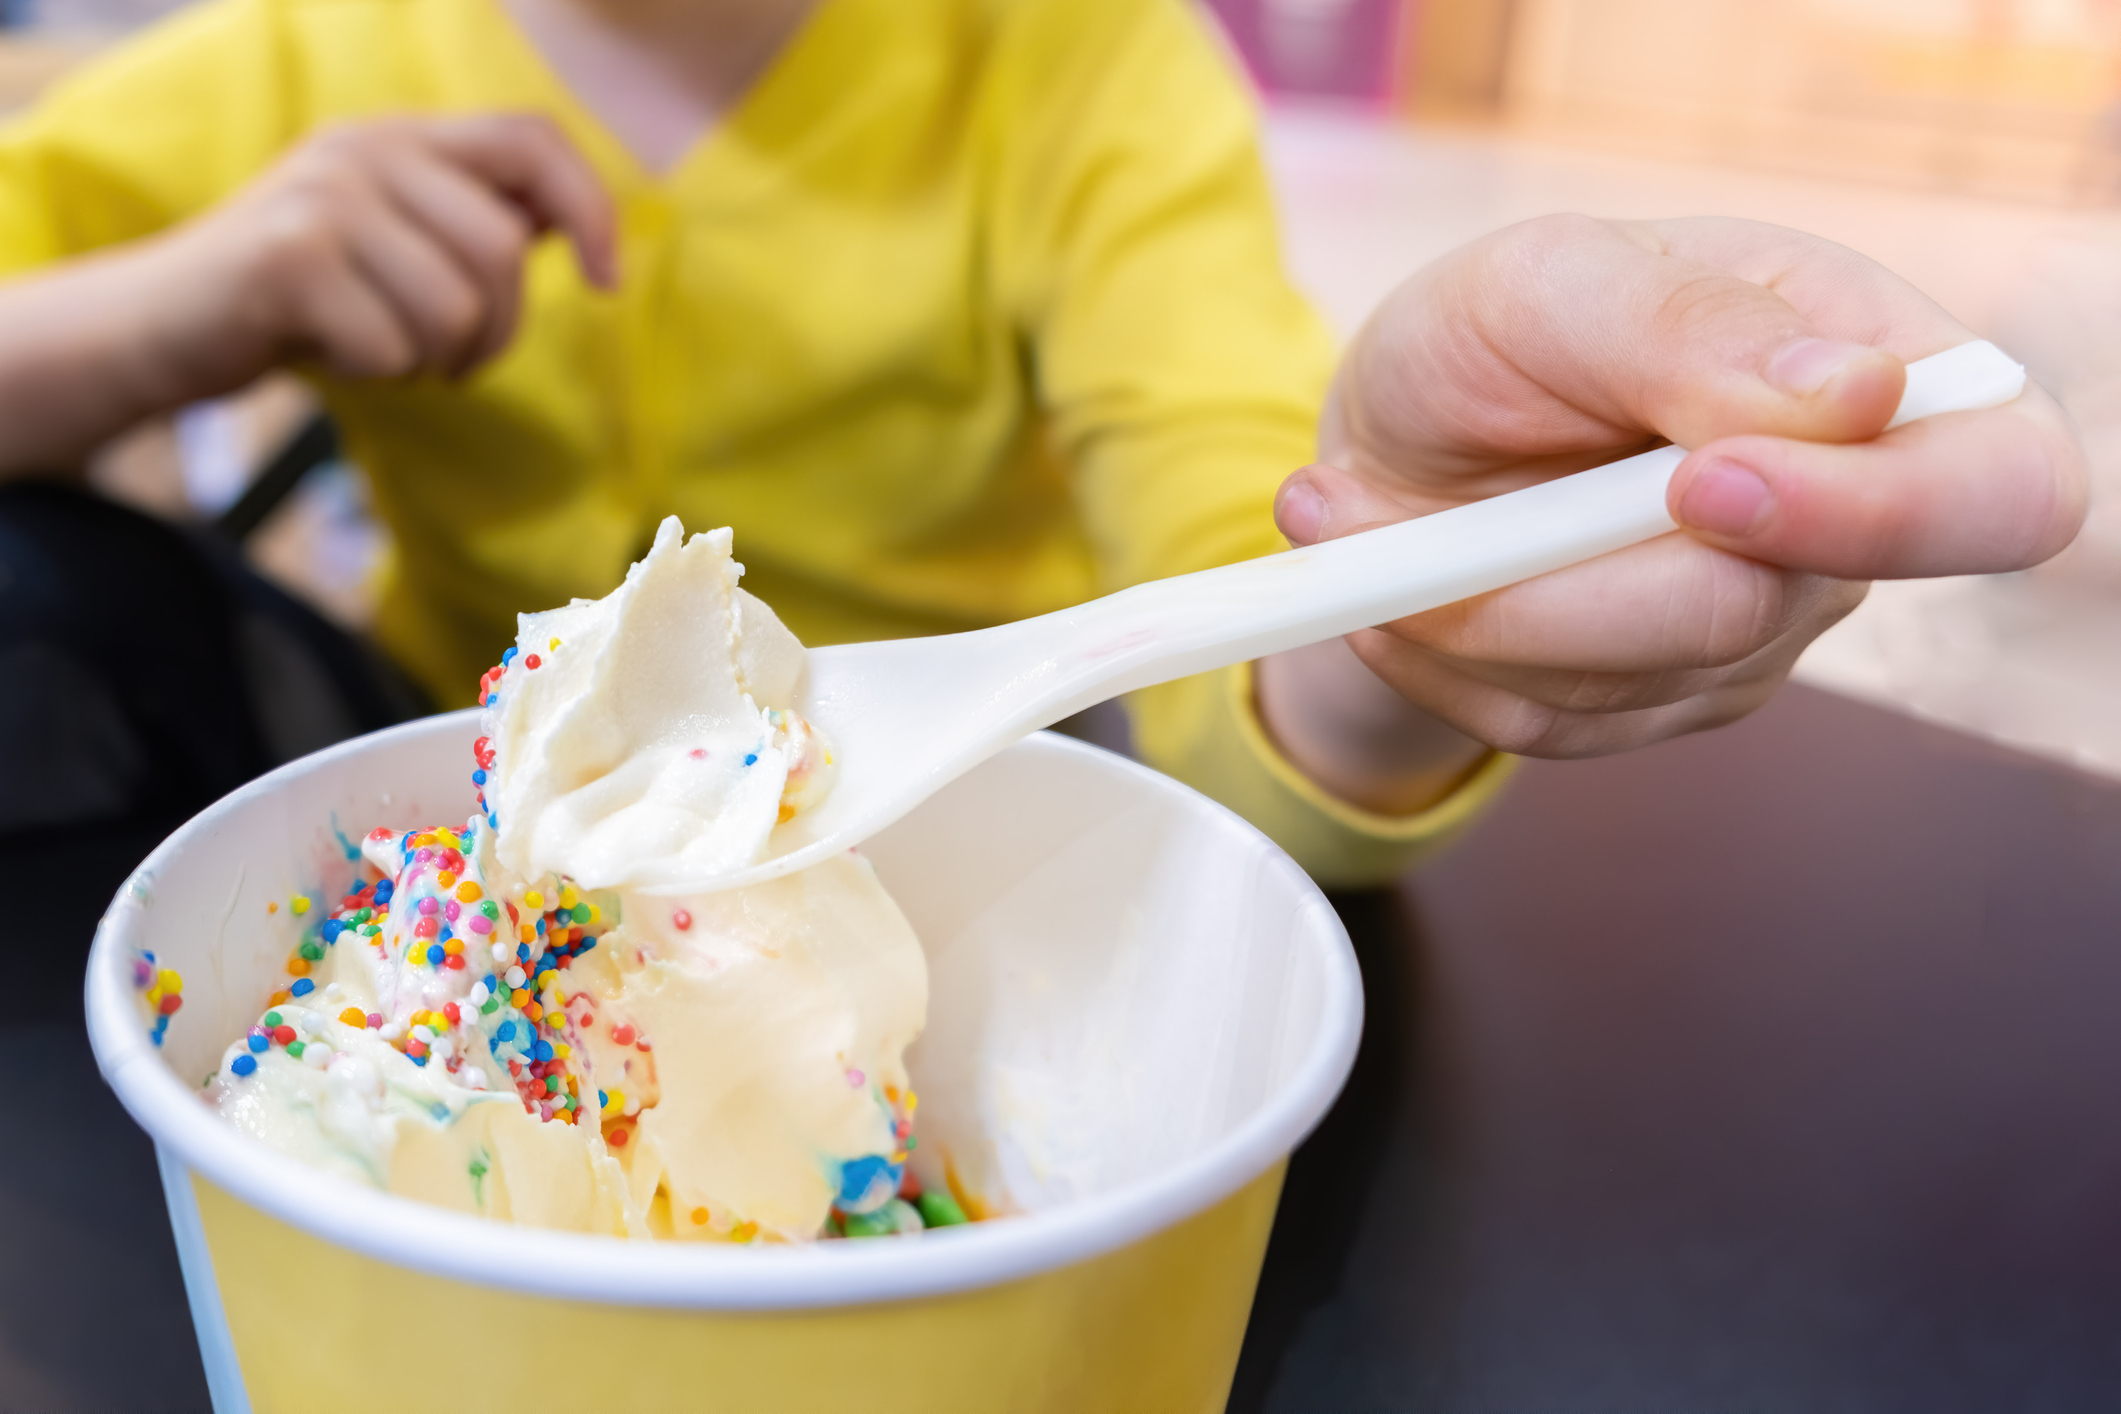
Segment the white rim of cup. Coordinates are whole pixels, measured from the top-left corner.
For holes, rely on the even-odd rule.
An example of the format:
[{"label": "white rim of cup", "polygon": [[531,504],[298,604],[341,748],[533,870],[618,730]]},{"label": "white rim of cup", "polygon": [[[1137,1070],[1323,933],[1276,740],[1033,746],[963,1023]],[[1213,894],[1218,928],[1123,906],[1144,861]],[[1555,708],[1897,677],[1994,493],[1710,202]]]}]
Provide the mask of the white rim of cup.
[{"label": "white rim of cup", "polygon": [[[1247,1185],[1288,1154],[1320,1122],[1352,1068],[1364,1012],[1359,972],[1346,931],[1316,886],[1287,855],[1272,846],[1267,865],[1284,873],[1328,925],[1306,945],[1325,949],[1318,1038],[1275,1098],[1207,1149],[1153,1177],[1057,1209],[929,1232],[916,1241],[839,1242],[766,1248],[642,1242],[526,1227],[465,1215],[358,1185],[279,1153],[225,1125],[163,1062],[150,1042],[116,962],[140,914],[126,905],[131,881],[122,886],[97,931],[85,986],[88,1029],[101,1072],[133,1119],[171,1156],[251,1207],[354,1252],[432,1275],[554,1298],[635,1306],[753,1311],[834,1307],[946,1295],[1033,1276],[1124,1247],[1198,1214]],[[150,854],[139,870],[152,871],[221,816],[331,757],[359,754],[395,737],[462,729],[465,712],[410,723],[328,748],[249,783],[195,816]],[[1188,797],[1231,827],[1260,841],[1259,831],[1223,806],[1144,766],[1048,732],[1007,749],[1064,752]]]}]

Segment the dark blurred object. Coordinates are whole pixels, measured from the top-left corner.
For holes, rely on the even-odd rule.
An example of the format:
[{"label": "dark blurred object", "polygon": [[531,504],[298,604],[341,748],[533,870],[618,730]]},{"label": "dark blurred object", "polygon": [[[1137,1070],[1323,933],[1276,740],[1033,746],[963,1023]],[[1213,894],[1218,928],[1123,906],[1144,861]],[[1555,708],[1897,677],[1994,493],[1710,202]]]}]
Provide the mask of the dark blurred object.
[{"label": "dark blurred object", "polygon": [[312,471],[339,458],[340,442],[335,425],[326,413],[318,412],[310,416],[264,466],[232,506],[215,519],[215,530],[233,540],[243,541],[276,510]]},{"label": "dark blurred object", "polygon": [[0,1151],[0,1362],[0,1410],[8,1414],[207,1414],[210,1404],[151,1143],[98,1077],[85,1032],[77,1014],[61,1024],[0,1027],[0,1071],[11,1077],[10,1138]]},{"label": "dark blurred object", "polygon": [[1350,1090],[1293,1166],[1231,1407],[1246,1414],[1487,1414],[2073,1411],[2121,1405],[2121,786],[1800,687],[1738,726],[1600,762],[1532,764],[1470,839],[1417,874],[1404,896],[1412,922],[1374,901],[1342,906],[1365,966],[1369,1029]]},{"label": "dark blurred object", "polygon": [[36,944],[19,949],[7,1022],[78,1020],[81,969],[96,920],[124,877],[169,831],[212,800],[274,766],[336,741],[419,715],[425,704],[380,657],[250,571],[230,548],[61,483],[21,482],[0,486],[0,871],[37,887]]}]

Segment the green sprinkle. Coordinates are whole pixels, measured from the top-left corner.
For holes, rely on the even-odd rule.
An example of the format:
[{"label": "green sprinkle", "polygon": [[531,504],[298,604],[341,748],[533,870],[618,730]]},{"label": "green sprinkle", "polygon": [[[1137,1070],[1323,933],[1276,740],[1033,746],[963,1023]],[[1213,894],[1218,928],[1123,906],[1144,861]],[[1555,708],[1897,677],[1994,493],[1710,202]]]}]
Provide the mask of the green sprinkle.
[{"label": "green sprinkle", "polygon": [[489,999],[481,1005],[480,1010],[481,1014],[491,1014],[500,1008],[500,1001],[498,997],[489,997]]},{"label": "green sprinkle", "polygon": [[262,1023],[266,1028],[275,1028],[282,1024],[282,1019],[278,1011],[268,1011],[263,1018]]},{"label": "green sprinkle", "polygon": [[887,1209],[871,1214],[851,1214],[843,1216],[841,1230],[846,1238],[860,1238],[892,1235],[898,1230]]},{"label": "green sprinkle", "polygon": [[482,901],[479,905],[480,912],[490,920],[498,920],[500,911],[498,905],[493,899],[489,898]]},{"label": "green sprinkle", "polygon": [[289,1042],[286,1048],[287,1053],[291,1058],[300,1059],[306,1047],[306,1043],[300,1040]]},{"label": "green sprinkle", "polygon": [[362,907],[352,916],[357,924],[365,924],[371,921],[375,916],[372,907]]},{"label": "green sprinkle", "polygon": [[573,923],[579,925],[587,925],[591,919],[591,909],[589,904],[583,902],[576,905],[571,911],[570,916]]},{"label": "green sprinkle", "polygon": [[309,941],[304,941],[298,949],[300,956],[313,962],[319,960],[323,957],[323,949],[319,944]]},{"label": "green sprinkle", "polygon": [[570,1112],[575,1110],[578,1106],[578,1098],[572,1095],[570,1095],[564,1098],[563,1104],[564,1108]]},{"label": "green sprinkle", "polygon": [[545,1079],[545,1085],[548,1094],[555,1094],[559,1092],[561,1083],[558,1075],[548,1075]]},{"label": "green sprinkle", "polygon": [[968,1220],[961,1208],[947,1192],[923,1191],[915,1203],[925,1227],[936,1228],[967,1224]]}]

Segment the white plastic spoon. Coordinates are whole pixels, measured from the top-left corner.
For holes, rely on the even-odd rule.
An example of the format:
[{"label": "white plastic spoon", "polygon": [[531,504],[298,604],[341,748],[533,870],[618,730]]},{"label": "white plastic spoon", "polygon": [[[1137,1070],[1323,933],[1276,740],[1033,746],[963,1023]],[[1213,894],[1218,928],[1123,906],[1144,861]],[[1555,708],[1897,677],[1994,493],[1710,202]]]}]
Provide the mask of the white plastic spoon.
[{"label": "white plastic spoon", "polygon": [[[1665,488],[1686,452],[1669,446],[1498,497],[1306,548],[1144,584],[1049,615],[954,635],[813,649],[799,711],[825,733],[838,762],[838,778],[826,800],[773,830],[765,858],[744,871],[655,892],[708,891],[753,883],[808,866],[885,828],[944,785],[1020,737],[1121,693],[1324,640],[1493,590],[1671,532]],[[2020,395],[2025,371],[1991,343],[1973,341],[1908,366],[1906,391],[1890,427],[1940,412],[1996,407]]]}]

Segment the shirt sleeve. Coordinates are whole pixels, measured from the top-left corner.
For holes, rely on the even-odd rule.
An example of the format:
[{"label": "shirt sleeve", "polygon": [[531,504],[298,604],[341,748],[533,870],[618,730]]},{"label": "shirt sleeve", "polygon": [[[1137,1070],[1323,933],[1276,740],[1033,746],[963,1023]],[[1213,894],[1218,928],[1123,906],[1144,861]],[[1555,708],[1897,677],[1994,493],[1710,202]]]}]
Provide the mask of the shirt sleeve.
[{"label": "shirt sleeve", "polygon": [[[1027,59],[1006,91],[997,171],[1003,196],[993,250],[1017,305],[1050,439],[1075,476],[1076,497],[1106,590],[1286,549],[1271,519],[1272,498],[1284,476],[1313,457],[1315,422],[1335,365],[1335,345],[1319,316],[1286,280],[1251,98],[1204,21],[1181,0],[1061,0],[1024,6],[1010,41]],[[1443,803],[1410,818],[1378,816],[1330,797],[1280,755],[1253,708],[1249,664],[1135,693],[1127,704],[1143,759],[1248,817],[1324,883],[1382,882],[1455,833],[1510,772],[1506,758],[1486,757]]]},{"label": "shirt sleeve", "polygon": [[0,279],[74,255],[151,234],[209,207],[263,168],[286,140],[286,76],[277,65],[276,23],[264,0],[208,0],[159,23],[60,81],[41,101],[0,129]]}]

